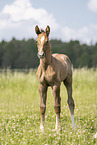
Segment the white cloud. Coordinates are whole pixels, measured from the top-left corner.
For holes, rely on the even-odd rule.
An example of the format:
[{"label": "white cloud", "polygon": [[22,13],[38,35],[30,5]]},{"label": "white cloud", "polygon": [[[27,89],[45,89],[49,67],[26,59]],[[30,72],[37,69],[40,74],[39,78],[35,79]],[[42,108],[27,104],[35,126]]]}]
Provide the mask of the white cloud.
[{"label": "white cloud", "polygon": [[64,28],[63,26],[62,33],[65,37],[62,37],[67,40],[67,41],[71,39],[72,36],[72,39],[75,39],[75,33],[74,35],[75,31],[74,30],[66,26]]},{"label": "white cloud", "polygon": [[[7,39],[11,39],[12,35],[13,36],[17,38],[21,39],[25,37],[27,38],[32,37],[34,37],[35,33],[34,34],[34,28],[37,23],[40,27],[44,28],[48,25],[50,25],[52,29],[52,30],[56,30],[58,27],[58,25],[55,19],[52,14],[48,14],[46,10],[41,8],[40,9],[36,9],[32,7],[30,0],[16,0],[10,5],[6,5],[0,13],[0,34],[3,38]],[[0,40],[2,39],[1,37]],[[32,29],[33,31],[31,31]],[[5,34],[6,32],[6,36]]]},{"label": "white cloud", "polygon": [[96,12],[97,12],[97,0],[90,0],[88,4],[88,7],[91,11]]},{"label": "white cloud", "polygon": [[60,38],[64,41],[65,39],[65,41],[74,40],[79,40],[83,43],[85,43],[90,44],[92,40],[94,44],[96,41],[97,43],[97,32],[96,34],[97,30],[97,25],[94,25],[92,24],[90,25],[86,27],[86,26],[79,29],[74,29],[67,27],[63,27],[61,31],[61,34],[62,38]]}]

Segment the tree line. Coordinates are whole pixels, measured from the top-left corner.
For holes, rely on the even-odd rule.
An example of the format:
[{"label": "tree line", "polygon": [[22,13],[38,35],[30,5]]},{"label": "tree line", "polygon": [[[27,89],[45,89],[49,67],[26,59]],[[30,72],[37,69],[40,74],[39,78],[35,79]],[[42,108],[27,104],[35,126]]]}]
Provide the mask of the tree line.
[{"label": "tree line", "polygon": [[[37,68],[39,64],[39,60],[37,56],[37,48],[36,43],[34,39],[24,40],[26,39],[20,40],[16,40],[14,37],[12,40],[8,42],[4,41],[4,40],[0,42],[0,67],[1,69],[6,68],[16,69],[33,68]],[[53,39],[55,40],[50,40],[52,53],[57,53],[66,54],[70,59],[74,67],[74,68],[89,67],[87,68],[96,67],[97,65],[97,43],[94,45],[81,44],[78,40],[75,41],[63,42],[60,40],[59,40]]]}]

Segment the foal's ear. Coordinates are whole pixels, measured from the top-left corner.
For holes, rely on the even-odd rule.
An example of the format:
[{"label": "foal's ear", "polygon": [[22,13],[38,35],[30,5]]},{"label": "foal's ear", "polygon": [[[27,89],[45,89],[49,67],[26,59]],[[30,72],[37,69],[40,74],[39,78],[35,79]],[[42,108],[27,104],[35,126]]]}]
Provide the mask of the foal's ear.
[{"label": "foal's ear", "polygon": [[36,25],[35,30],[36,34],[39,35],[41,33],[39,29],[38,25]]},{"label": "foal's ear", "polygon": [[46,32],[47,36],[49,36],[50,31],[50,27],[48,26],[47,25]]}]

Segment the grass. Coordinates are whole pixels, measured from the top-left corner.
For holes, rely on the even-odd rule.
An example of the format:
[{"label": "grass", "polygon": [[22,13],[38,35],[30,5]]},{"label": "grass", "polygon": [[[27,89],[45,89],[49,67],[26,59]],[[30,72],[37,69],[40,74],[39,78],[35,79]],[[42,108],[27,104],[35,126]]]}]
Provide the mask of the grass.
[{"label": "grass", "polygon": [[67,93],[65,87],[61,84],[61,117],[62,133],[57,134],[55,130],[55,120],[56,116],[54,110],[54,102],[52,94],[52,91],[49,87],[48,93],[47,104],[46,117],[45,128],[45,132],[41,133],[39,128],[40,126],[40,99],[38,89],[38,81],[33,71],[29,71],[29,73],[19,72],[12,72],[9,70],[6,72],[1,72],[0,75],[0,145],[9,145],[13,144],[14,145],[18,144],[23,145],[51,145],[81,145],[85,144],[96,145],[97,138],[93,138],[97,132],[97,70],[89,69],[91,70],[85,69],[74,70],[73,77],[73,96],[76,105],[75,110],[75,121],[78,127],[73,131],[71,121],[70,114],[67,103]]}]

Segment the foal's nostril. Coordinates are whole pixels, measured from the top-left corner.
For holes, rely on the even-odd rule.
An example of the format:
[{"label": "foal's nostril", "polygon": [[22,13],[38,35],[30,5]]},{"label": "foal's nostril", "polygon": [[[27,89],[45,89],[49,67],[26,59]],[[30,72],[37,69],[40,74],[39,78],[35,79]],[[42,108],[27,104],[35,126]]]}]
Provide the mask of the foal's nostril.
[{"label": "foal's nostril", "polygon": [[39,59],[44,58],[45,55],[44,52],[40,53],[38,51],[38,57],[41,58]]}]

